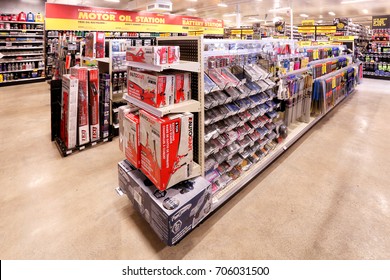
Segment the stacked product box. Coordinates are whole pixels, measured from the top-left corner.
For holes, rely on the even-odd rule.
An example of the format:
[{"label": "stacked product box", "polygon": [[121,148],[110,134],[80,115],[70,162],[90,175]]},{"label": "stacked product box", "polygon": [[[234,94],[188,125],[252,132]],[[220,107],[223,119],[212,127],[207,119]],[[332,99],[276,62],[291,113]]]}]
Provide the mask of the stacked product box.
[{"label": "stacked product box", "polygon": [[148,72],[136,71],[129,68],[127,75],[128,80],[127,87],[128,85],[128,90],[127,94],[132,97],[142,101],[154,107],[158,108],[174,104],[175,80],[175,76],[170,74],[161,74],[152,72]]},{"label": "stacked product box", "polygon": [[90,32],[86,35],[85,42],[85,57],[92,58],[104,58],[105,56],[105,36],[104,32]]},{"label": "stacked product box", "polygon": [[175,82],[174,93],[174,103],[179,103],[190,100],[191,98],[191,73],[187,72],[183,72],[173,71],[175,72],[170,72],[170,74],[174,75]]},{"label": "stacked product box", "polygon": [[61,116],[60,133],[60,137],[63,141],[65,145],[68,149],[72,149],[76,146],[77,142],[77,118],[78,96],[78,79],[69,75],[63,75],[62,82],[62,93]]},{"label": "stacked product box", "polygon": [[100,135],[102,139],[108,137],[109,135],[110,113],[110,75],[105,73],[101,74],[100,75],[100,88],[99,86],[100,94]]},{"label": "stacked product box", "polygon": [[192,173],[193,159],[193,114],[189,113],[178,114],[174,114],[159,118],[143,110],[140,110],[140,132],[141,154],[141,169],[145,175],[149,178],[158,189],[164,190],[174,185],[191,177]]},{"label": "stacked product box", "polygon": [[100,132],[99,109],[99,70],[96,68],[89,68],[88,71],[89,98],[89,114],[90,132],[91,142],[98,141],[100,138]]},{"label": "stacked product box", "polygon": [[119,147],[121,151],[122,151],[125,156],[126,152],[126,148],[128,136],[128,132],[126,135],[125,131],[125,127],[127,130],[129,127],[126,122],[126,115],[133,112],[136,112],[140,109],[130,104],[129,105],[125,105],[118,107],[118,111],[119,129]]},{"label": "stacked product box", "polygon": [[186,181],[176,185],[164,191],[161,191],[151,184],[147,177],[138,170],[135,170],[126,160],[118,163],[119,184],[120,188],[127,194],[134,207],[145,219],[151,226],[153,230],[160,238],[164,242],[170,246],[175,244],[181,239],[207,216],[211,209],[211,187],[209,182],[201,177]]},{"label": "stacked product box", "polygon": [[139,117],[138,112],[133,112],[135,113],[130,113],[126,115],[123,121],[123,134],[124,134],[123,138],[124,152],[127,159],[135,168],[141,168],[141,155],[140,132],[140,121]]},{"label": "stacked product box", "polygon": [[78,102],[78,145],[82,145],[86,144],[90,142],[89,127],[89,102],[88,93],[89,89],[88,84],[88,67],[71,67],[71,75],[75,77],[79,80],[79,85],[78,89],[79,93]]},{"label": "stacked product box", "polygon": [[177,46],[138,46],[133,47],[128,47],[126,54],[126,60],[128,61],[148,64],[153,65],[160,65],[178,63],[180,59],[180,48]]}]

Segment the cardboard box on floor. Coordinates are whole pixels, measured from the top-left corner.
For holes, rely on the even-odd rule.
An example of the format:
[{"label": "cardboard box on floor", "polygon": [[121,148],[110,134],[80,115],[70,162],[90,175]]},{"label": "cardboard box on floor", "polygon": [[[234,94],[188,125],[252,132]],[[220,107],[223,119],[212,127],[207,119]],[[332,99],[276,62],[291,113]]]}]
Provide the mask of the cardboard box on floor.
[{"label": "cardboard box on floor", "polygon": [[135,209],[142,215],[162,241],[171,246],[175,244],[181,239],[207,216],[211,209],[211,186],[209,182],[201,176],[178,184],[171,188],[164,191],[158,190],[155,186],[151,185],[147,177],[138,170],[134,170],[132,166],[126,161],[118,162],[119,187],[124,191],[132,203]]},{"label": "cardboard box on floor", "polygon": [[89,98],[89,116],[90,130],[90,134],[91,142],[98,141],[100,138],[100,132],[99,109],[99,70],[96,68],[89,68],[88,71]]}]

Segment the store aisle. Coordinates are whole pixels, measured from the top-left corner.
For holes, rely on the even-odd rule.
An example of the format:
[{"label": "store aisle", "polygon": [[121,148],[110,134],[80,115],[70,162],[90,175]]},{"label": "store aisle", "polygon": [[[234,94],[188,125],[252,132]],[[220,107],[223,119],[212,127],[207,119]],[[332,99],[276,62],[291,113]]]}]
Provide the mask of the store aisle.
[{"label": "store aisle", "polygon": [[390,82],[366,79],[358,88],[357,92],[326,117],[288,151],[237,195],[175,247],[167,247],[156,237],[147,224],[133,209],[127,197],[118,197],[114,190],[117,184],[117,162],[123,159],[116,140],[62,159],[50,138],[50,123],[49,86],[45,83],[0,88],[0,259],[379,259],[390,258],[390,188],[390,151],[387,146],[390,128],[388,124],[390,103]]}]

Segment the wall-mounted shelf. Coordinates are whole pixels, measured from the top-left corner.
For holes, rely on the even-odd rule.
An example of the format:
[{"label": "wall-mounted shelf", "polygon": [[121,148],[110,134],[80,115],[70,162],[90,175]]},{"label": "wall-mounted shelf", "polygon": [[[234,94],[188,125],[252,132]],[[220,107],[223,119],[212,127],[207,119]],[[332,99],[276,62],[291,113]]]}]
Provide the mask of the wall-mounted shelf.
[{"label": "wall-mounted shelf", "polygon": [[151,71],[160,72],[170,69],[175,70],[194,72],[199,72],[200,70],[200,64],[197,62],[184,61],[180,61],[179,63],[170,64],[158,65],[153,65],[144,63],[132,62],[128,61],[127,60],[126,65],[131,67],[138,68]]}]

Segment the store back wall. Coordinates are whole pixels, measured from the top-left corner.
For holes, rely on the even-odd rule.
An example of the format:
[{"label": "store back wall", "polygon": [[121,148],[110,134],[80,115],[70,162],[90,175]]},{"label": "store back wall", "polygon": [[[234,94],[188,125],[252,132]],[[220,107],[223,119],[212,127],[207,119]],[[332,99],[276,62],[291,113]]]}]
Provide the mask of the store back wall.
[{"label": "store back wall", "polygon": [[39,12],[42,14],[46,13],[45,12],[45,0],[7,0],[1,0],[0,9],[0,13],[18,13],[22,11],[26,13],[30,12],[34,13],[34,14]]}]

